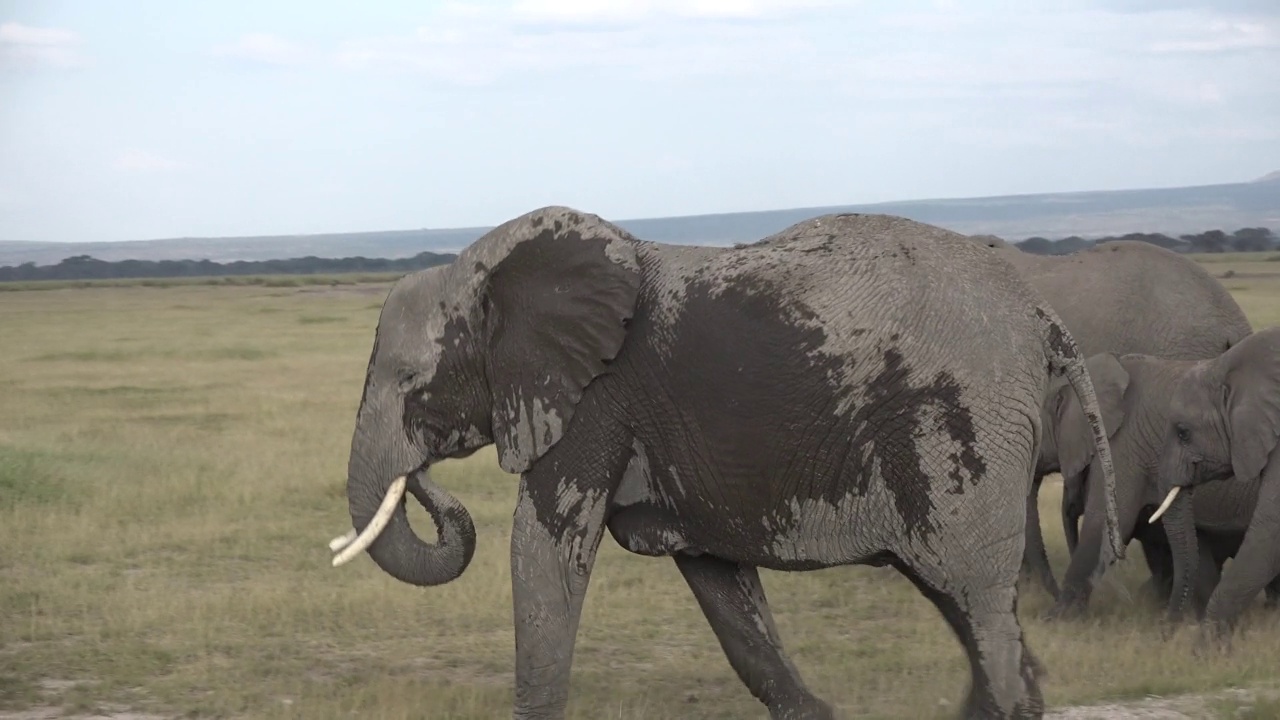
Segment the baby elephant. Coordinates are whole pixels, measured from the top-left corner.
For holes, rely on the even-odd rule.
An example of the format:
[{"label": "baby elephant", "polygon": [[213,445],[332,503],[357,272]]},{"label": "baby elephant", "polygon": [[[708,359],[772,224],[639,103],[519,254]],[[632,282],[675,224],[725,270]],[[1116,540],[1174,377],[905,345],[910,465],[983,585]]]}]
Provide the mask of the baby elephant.
[{"label": "baby elephant", "polygon": [[[1228,639],[1242,611],[1280,572],[1280,464],[1277,460],[1280,435],[1280,328],[1271,328],[1253,333],[1215,359],[1195,362],[1170,386],[1170,412],[1163,422],[1151,428],[1163,441],[1158,463],[1160,487],[1166,499],[1152,518],[1164,517],[1164,526],[1173,551],[1174,580],[1170,602],[1170,617],[1179,618],[1190,591],[1201,553],[1195,528],[1200,522],[1201,497],[1213,491],[1256,489],[1256,503],[1250,514],[1241,508],[1235,520],[1247,522],[1241,545],[1216,586],[1204,612],[1201,641]],[[1116,475],[1119,479],[1121,460],[1117,459]]]},{"label": "baby elephant", "polygon": [[[1171,416],[1173,391],[1181,380],[1198,372],[1204,362],[1161,359],[1149,355],[1101,353],[1086,361],[1109,435],[1115,464],[1117,513],[1124,541],[1139,540],[1152,575],[1152,585],[1162,600],[1168,600],[1174,581],[1173,557],[1162,523],[1148,520],[1163,497],[1158,476],[1165,429]],[[1105,539],[1105,519],[1101,493],[1090,492],[1092,449],[1088,426],[1072,388],[1062,383],[1047,394],[1045,414],[1049,451],[1056,452],[1064,473],[1063,517],[1071,558],[1059,599],[1049,614],[1054,617],[1080,613],[1088,601],[1099,551]],[[1259,482],[1255,480],[1213,484],[1196,491],[1193,504],[1194,532],[1197,542],[1198,568],[1191,580],[1197,613],[1203,613],[1227,559],[1236,556],[1246,535],[1258,496]],[[1268,603],[1280,601],[1280,577],[1267,586]],[[1084,525],[1076,535],[1076,521],[1082,512]]]}]

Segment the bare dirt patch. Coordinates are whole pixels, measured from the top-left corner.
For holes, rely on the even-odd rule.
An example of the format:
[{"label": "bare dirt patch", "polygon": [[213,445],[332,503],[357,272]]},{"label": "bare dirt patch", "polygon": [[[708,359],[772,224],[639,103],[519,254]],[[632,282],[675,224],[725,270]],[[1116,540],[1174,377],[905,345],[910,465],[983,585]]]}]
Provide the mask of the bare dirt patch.
[{"label": "bare dirt patch", "polygon": [[1233,688],[1214,693],[1168,697],[1150,696],[1144,699],[1130,702],[1068,707],[1046,711],[1044,720],[1202,720],[1206,718],[1277,718],[1272,709],[1280,698],[1280,690],[1274,688],[1262,689],[1243,689]]}]

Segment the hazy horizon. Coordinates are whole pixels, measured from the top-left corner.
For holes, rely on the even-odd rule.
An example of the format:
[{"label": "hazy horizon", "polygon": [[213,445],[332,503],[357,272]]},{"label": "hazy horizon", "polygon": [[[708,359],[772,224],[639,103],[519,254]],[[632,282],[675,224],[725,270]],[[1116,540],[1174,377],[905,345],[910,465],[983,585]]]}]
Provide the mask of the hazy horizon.
[{"label": "hazy horizon", "polygon": [[342,233],[490,226],[540,205],[567,204],[617,220],[886,202],[1249,182],[1280,167],[1280,2],[1259,0],[1060,0],[1010,14],[997,2],[913,1],[888,7],[820,0],[509,0],[414,3],[400,0],[354,10],[333,2],[174,4],[145,0],[116,8],[97,3],[18,0],[0,10],[0,240],[73,242]]}]

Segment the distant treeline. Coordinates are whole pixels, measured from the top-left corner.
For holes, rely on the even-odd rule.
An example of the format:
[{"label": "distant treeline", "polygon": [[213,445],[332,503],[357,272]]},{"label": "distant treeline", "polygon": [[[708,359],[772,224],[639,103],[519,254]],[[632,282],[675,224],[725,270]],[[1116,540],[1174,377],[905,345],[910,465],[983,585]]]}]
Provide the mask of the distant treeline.
[{"label": "distant treeline", "polygon": [[1161,233],[1135,233],[1091,239],[1074,236],[1053,240],[1042,237],[1031,237],[1014,244],[1023,251],[1038,254],[1063,255],[1086,249],[1098,244],[1121,240],[1146,242],[1178,252],[1195,253],[1252,252],[1277,249],[1278,237],[1267,227],[1240,228],[1229,234],[1221,230],[1212,230],[1196,234],[1181,235],[1176,238]]},{"label": "distant treeline", "polygon": [[13,281],[202,277],[252,275],[303,275],[371,272],[410,272],[451,262],[456,255],[424,252],[409,258],[391,259],[355,257],[335,259],[310,256],[293,259],[220,263],[209,260],[126,260],[109,262],[82,255],[67,258],[55,265],[38,266],[33,263],[0,267],[0,282]]},{"label": "distant treeline", "polygon": [[[293,259],[220,263],[208,260],[126,260],[109,262],[82,255],[67,258],[55,265],[38,266],[33,263],[0,267],[0,282],[24,281],[240,276],[247,275],[304,275],[373,272],[393,272],[406,273],[451,262],[457,255],[446,253],[423,252],[409,258],[392,259],[353,257],[334,259],[311,256]],[[1229,234],[1221,230],[1212,230],[1197,234],[1174,237],[1158,233],[1135,233],[1091,239],[1072,236],[1056,240],[1035,236],[1013,243],[1016,247],[1029,253],[1059,255],[1080,251],[1096,245],[1119,240],[1143,241],[1179,252],[1196,253],[1247,252],[1277,250],[1280,240],[1268,227],[1240,228]]]}]

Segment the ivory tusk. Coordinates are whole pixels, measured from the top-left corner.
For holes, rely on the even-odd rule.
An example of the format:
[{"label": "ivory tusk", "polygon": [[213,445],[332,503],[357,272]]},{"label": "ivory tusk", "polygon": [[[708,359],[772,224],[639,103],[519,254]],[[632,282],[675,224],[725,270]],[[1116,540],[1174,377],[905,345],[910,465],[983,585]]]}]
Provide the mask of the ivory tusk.
[{"label": "ivory tusk", "polygon": [[400,476],[391,485],[379,508],[370,522],[332,561],[332,566],[337,567],[344,564],[366,549],[374,542],[390,520],[397,504],[403,497],[406,486],[406,476]]},{"label": "ivory tusk", "polygon": [[331,551],[336,553],[350,544],[357,536],[357,531],[353,529],[345,534],[335,538],[329,542],[329,547]]},{"label": "ivory tusk", "polygon": [[1149,520],[1149,524],[1154,522],[1162,516],[1171,505],[1180,491],[1181,486],[1174,486],[1169,493],[1163,502]]}]

